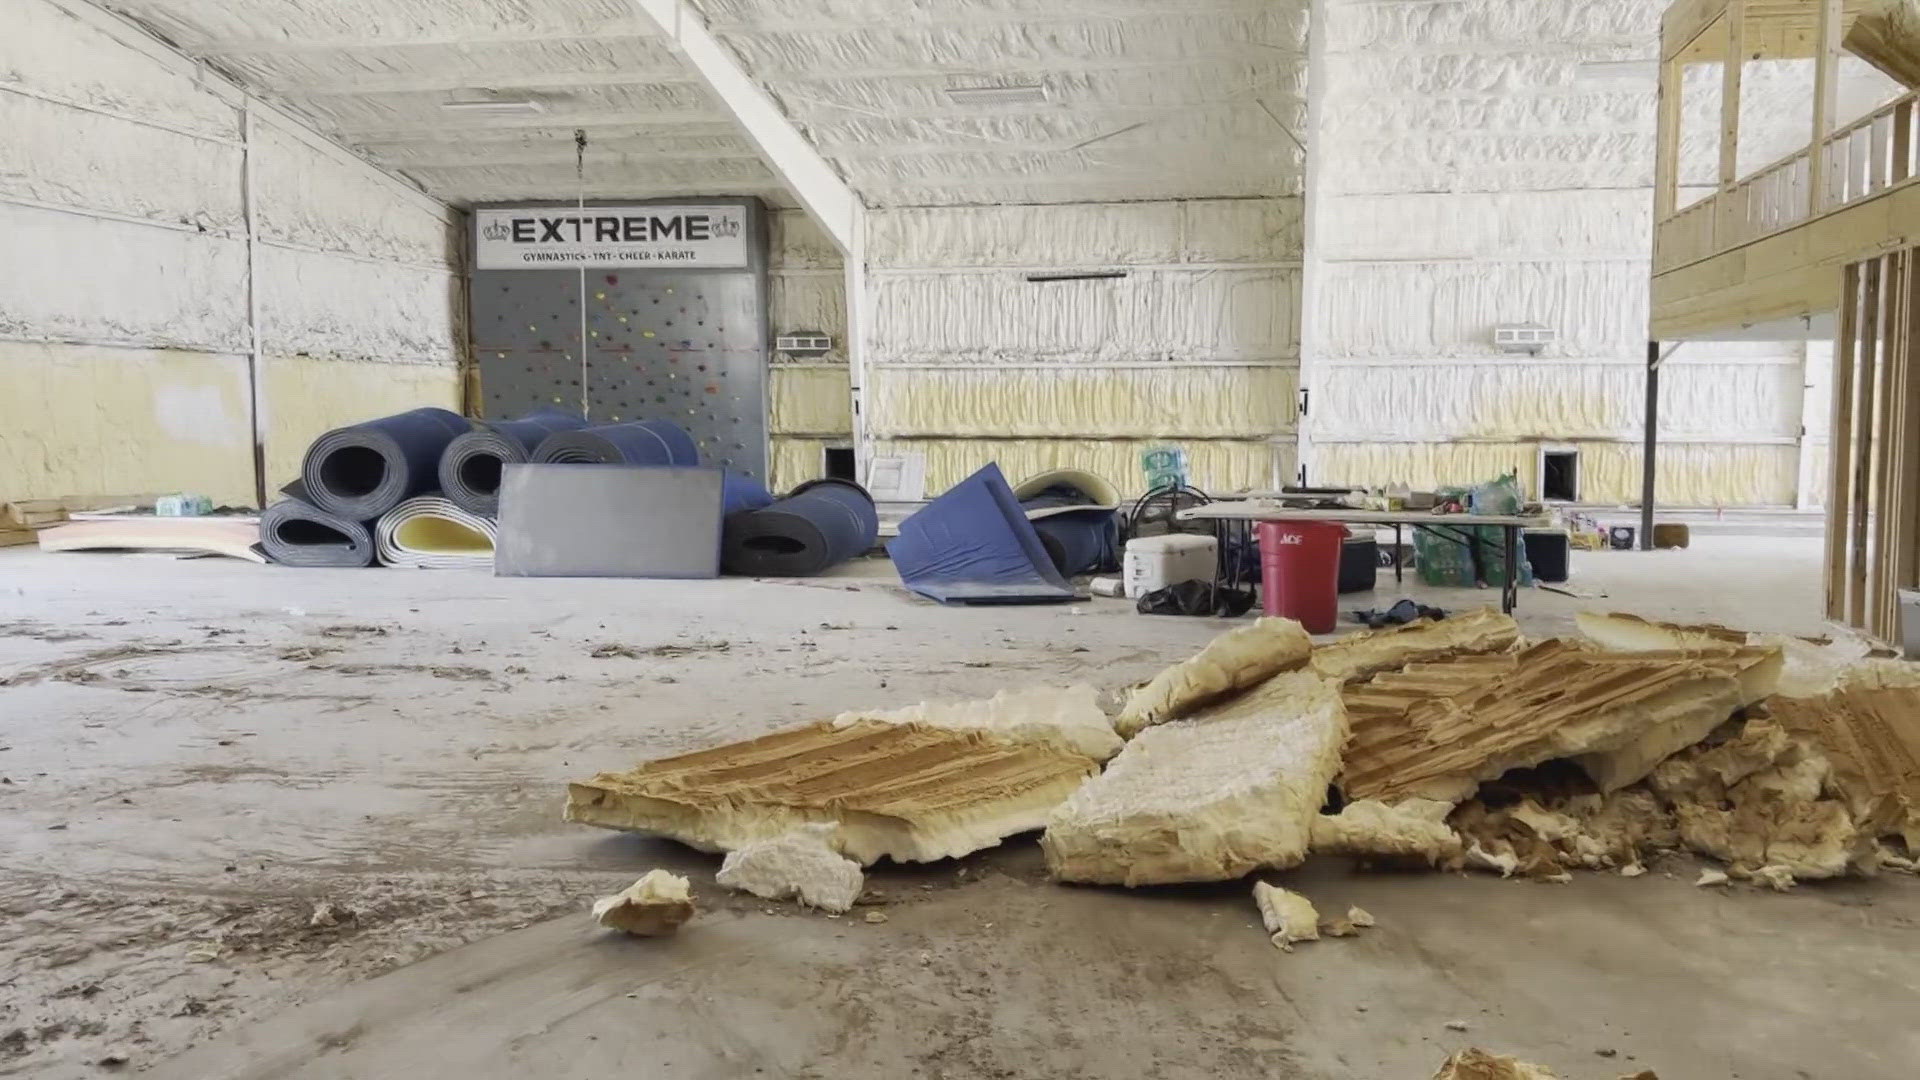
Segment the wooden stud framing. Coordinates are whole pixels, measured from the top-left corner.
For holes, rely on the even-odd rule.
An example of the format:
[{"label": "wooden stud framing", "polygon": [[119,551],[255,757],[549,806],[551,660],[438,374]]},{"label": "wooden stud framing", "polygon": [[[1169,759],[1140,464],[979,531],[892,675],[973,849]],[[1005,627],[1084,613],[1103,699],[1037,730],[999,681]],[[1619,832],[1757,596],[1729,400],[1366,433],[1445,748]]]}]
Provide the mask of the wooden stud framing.
[{"label": "wooden stud framing", "polygon": [[1659,74],[1658,123],[1658,140],[1656,145],[1655,222],[1663,222],[1674,215],[1677,205],[1679,148],[1683,95],[1681,63],[1677,60],[1666,60],[1661,63]]},{"label": "wooden stud framing", "polygon": [[1920,588],[1920,429],[1920,378],[1920,345],[1915,332],[1920,326],[1920,249],[1910,249],[1900,254],[1904,262],[1903,288],[1896,305],[1899,315],[1889,336],[1896,357],[1891,391],[1900,403],[1900,417],[1895,429],[1900,435],[1891,455],[1891,504],[1883,511],[1893,525],[1890,530],[1892,581],[1889,591],[1894,626],[1898,626],[1899,610],[1896,590]]},{"label": "wooden stud framing", "polygon": [[1827,502],[1825,590],[1827,618],[1837,621],[1847,620],[1846,602],[1848,509],[1851,504],[1853,387],[1857,353],[1858,302],[1862,269],[1858,263],[1846,266],[1839,333],[1835,344],[1831,382],[1831,421],[1829,427],[1829,481]]},{"label": "wooden stud framing", "polygon": [[1736,236],[1744,224],[1745,212],[1734,196],[1738,175],[1739,116],[1744,56],[1743,40],[1745,0],[1727,0],[1724,16],[1725,33],[1719,150],[1717,207],[1714,211],[1717,249],[1725,239]]},{"label": "wooden stud framing", "polygon": [[1869,575],[1868,527],[1872,504],[1874,418],[1882,271],[1882,259],[1868,259],[1863,270],[1856,365],[1852,441],[1853,475],[1850,483],[1848,605],[1849,620],[1854,626],[1867,626],[1867,586]]},{"label": "wooden stud framing", "polygon": [[1835,353],[1826,561],[1827,615],[1890,643],[1902,637],[1898,590],[1920,588],[1920,346],[1914,331],[1920,328],[1920,249],[1908,249],[1848,265]]},{"label": "wooden stud framing", "polygon": [[1884,257],[1882,312],[1875,370],[1877,411],[1874,419],[1872,516],[1870,520],[1871,555],[1866,623],[1872,632],[1883,639],[1892,639],[1896,616],[1891,562],[1895,546],[1894,534],[1897,473],[1892,454],[1900,446],[1900,415],[1904,410],[1904,394],[1898,392],[1904,381],[1900,374],[1906,351],[1897,347],[1899,323],[1903,322],[1907,252]]},{"label": "wooden stud framing", "polygon": [[1817,33],[1816,78],[1812,138],[1811,142],[1810,213],[1817,217],[1827,205],[1828,170],[1830,166],[1825,141],[1833,128],[1837,112],[1837,79],[1844,33],[1842,26],[1842,0],[1823,0]]}]

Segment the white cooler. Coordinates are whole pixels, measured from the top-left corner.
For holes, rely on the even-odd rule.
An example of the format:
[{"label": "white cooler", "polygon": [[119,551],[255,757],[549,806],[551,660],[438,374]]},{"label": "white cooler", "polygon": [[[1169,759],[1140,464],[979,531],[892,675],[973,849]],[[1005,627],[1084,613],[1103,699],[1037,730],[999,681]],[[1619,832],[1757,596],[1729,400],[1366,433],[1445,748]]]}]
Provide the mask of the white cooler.
[{"label": "white cooler", "polygon": [[1187,580],[1196,579],[1211,582],[1215,577],[1217,543],[1215,537],[1186,534],[1170,534],[1164,536],[1137,538],[1127,542],[1123,560],[1123,574],[1125,597],[1134,599],[1161,588]]}]

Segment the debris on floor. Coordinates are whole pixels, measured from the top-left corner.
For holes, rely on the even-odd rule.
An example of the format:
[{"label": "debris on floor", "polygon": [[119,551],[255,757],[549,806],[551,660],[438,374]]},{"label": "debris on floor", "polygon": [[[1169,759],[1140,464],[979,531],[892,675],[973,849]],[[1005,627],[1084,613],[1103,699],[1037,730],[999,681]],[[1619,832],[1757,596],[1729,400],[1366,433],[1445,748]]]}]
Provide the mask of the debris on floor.
[{"label": "debris on floor", "polygon": [[1321,924],[1320,931],[1324,936],[1337,938],[1356,936],[1360,930],[1373,927],[1375,923],[1373,916],[1363,909],[1356,906],[1350,906],[1345,916],[1327,920]]},{"label": "debris on floor", "polygon": [[1361,800],[1345,805],[1336,815],[1320,814],[1312,822],[1311,848],[1314,853],[1343,855],[1386,862],[1412,859],[1433,866],[1456,862],[1462,856],[1462,839],[1445,821],[1454,808],[1450,802],[1412,798],[1391,805],[1377,800]]},{"label": "debris on floor", "polygon": [[771,900],[797,899],[801,904],[840,914],[854,906],[864,887],[864,875],[859,864],[833,850],[829,842],[836,828],[830,823],[810,823],[778,838],[751,843],[727,853],[715,878],[716,883]]},{"label": "debris on floor", "polygon": [[1058,880],[1133,885],[1235,879],[1255,869],[1285,869],[1304,861],[1315,816],[1340,762],[1340,748],[1347,735],[1347,714],[1334,684],[1308,671],[1276,676],[1238,698],[1203,709],[1188,720],[1159,724],[1140,732],[1100,775],[1084,784],[1052,814],[1041,842],[1051,874]]},{"label": "debris on floor", "polygon": [[1877,835],[1898,834],[1911,851],[1920,851],[1920,666],[1895,661],[1869,661],[1851,669],[1828,693],[1808,698],[1777,697],[1768,703],[1769,714],[1788,732],[1819,747],[1829,766],[1827,781],[1855,818]]},{"label": "debris on floor", "polygon": [[1394,628],[1354,633],[1314,649],[1310,662],[1313,669],[1328,678],[1346,682],[1416,663],[1425,663],[1450,657],[1510,651],[1519,640],[1519,628],[1512,618],[1485,608],[1438,621],[1422,620]]},{"label": "debris on floor", "polygon": [[1103,762],[1112,758],[1125,745],[1100,705],[1097,691],[1089,685],[1079,684],[1063,688],[1039,687],[1002,691],[985,700],[924,702],[896,710],[844,712],[833,723],[843,726],[861,722],[910,723],[958,731],[978,731]]},{"label": "debris on floor", "polygon": [[1772,690],[1764,672],[1779,669],[1779,650],[1742,648],[1715,653],[1602,653],[1550,639],[1516,653],[1470,656],[1383,673],[1345,693],[1353,730],[1341,785],[1348,797],[1392,800],[1409,796],[1458,801],[1509,769],[1531,767],[1555,758],[1574,758],[1606,789],[1636,781],[1664,756],[1657,749],[1688,732],[1694,736],[1667,751],[1695,742],[1739,708]]},{"label": "debris on floor", "polygon": [[1514,1057],[1498,1055],[1476,1048],[1469,1048],[1458,1052],[1449,1057],[1434,1075],[1433,1080],[1558,1080],[1557,1074],[1543,1067],[1522,1061]]},{"label": "debris on floor", "polygon": [[1132,693],[1113,725],[1122,737],[1130,739],[1150,725],[1187,716],[1205,704],[1260,683],[1280,673],[1303,666],[1315,647],[1303,627],[1291,619],[1262,617],[1250,625],[1222,633],[1192,657],[1171,666]]},{"label": "debris on floor", "polygon": [[1093,759],[1036,745],[1012,743],[985,733],[869,721],[843,725],[821,722],[685,755],[648,762],[624,773],[605,773],[569,785],[565,819],[601,827],[656,833],[707,851],[729,851],[783,835],[808,822],[833,822],[832,847],[866,866],[882,857],[917,862],[960,856],[1045,824],[1051,812],[1100,767]]},{"label": "debris on floor", "polygon": [[673,933],[695,913],[688,879],[656,868],[640,878],[622,892],[596,900],[592,907],[593,916],[601,926],[620,930],[634,936],[660,936]]},{"label": "debris on floor", "polygon": [[1274,945],[1284,951],[1290,952],[1294,942],[1316,940],[1320,937],[1318,911],[1307,898],[1297,893],[1263,882],[1254,884],[1254,897],[1260,911],[1263,923]]}]

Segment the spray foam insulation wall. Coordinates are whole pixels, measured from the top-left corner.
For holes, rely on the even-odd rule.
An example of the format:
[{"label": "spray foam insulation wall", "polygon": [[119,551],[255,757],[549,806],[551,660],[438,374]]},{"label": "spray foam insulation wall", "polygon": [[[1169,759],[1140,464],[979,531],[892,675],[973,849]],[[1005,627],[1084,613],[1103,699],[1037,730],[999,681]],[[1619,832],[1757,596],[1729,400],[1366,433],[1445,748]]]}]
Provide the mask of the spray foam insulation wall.
[{"label": "spray foam insulation wall", "polygon": [[[1348,482],[1370,485],[1406,484],[1421,489],[1472,484],[1512,471],[1530,488],[1534,483],[1538,443],[1351,443],[1316,446],[1316,459],[1327,475],[1356,478]],[[1797,450],[1791,445],[1733,445],[1674,443],[1661,446],[1656,498],[1663,504],[1699,506],[1721,503],[1775,507],[1793,504]],[[1555,445],[1579,452],[1580,500],[1598,503],[1636,503],[1641,488],[1641,448],[1635,443],[1573,441]]]},{"label": "spray foam insulation wall", "polygon": [[[9,238],[0,267],[0,497],[17,498],[190,489],[234,505],[253,501],[248,244],[243,164],[252,139],[264,425],[275,448],[300,443],[341,420],[456,398],[462,331],[456,322],[451,211],[264,113],[245,124],[238,95],[109,22],[77,19],[46,0],[16,0],[0,43],[0,129],[0,231]],[[297,388],[274,376],[274,363],[316,368]]]},{"label": "spray foam insulation wall", "polygon": [[[1440,5],[1329,0],[1324,11],[1326,54],[1313,237],[1317,276],[1311,327],[1313,480],[1330,483],[1463,483],[1514,470],[1531,487],[1540,440],[1580,446],[1582,500],[1625,501],[1638,493],[1638,452],[1648,305],[1655,83],[1650,64],[1644,78],[1592,75],[1656,52],[1662,0],[1610,0],[1584,5],[1468,0]],[[1695,344],[1663,370],[1661,435],[1677,440],[1659,458],[1661,499],[1691,505],[1791,504],[1796,484],[1803,367],[1798,343]],[[1499,353],[1491,344],[1495,327],[1531,323],[1552,328],[1557,339],[1536,357]]]},{"label": "spray foam insulation wall", "polygon": [[[1277,468],[1290,472],[1299,348],[1300,200],[1280,198],[1044,206],[921,208],[874,212],[870,239],[874,324],[870,340],[867,408],[870,431],[891,450],[927,453],[929,490],[939,490],[992,459],[1011,475],[1066,465],[1095,469],[1128,491],[1141,487],[1138,450],[1165,441],[1188,447],[1195,480],[1226,490],[1271,485]],[[1035,283],[1028,275],[1111,271],[1121,277]]]},{"label": "spray foam insulation wall", "polygon": [[804,211],[788,209],[770,212],[769,317],[773,334],[824,333],[833,340],[832,350],[821,356],[796,356],[774,352],[769,371],[769,484],[779,492],[824,474],[824,449],[852,444],[851,378],[846,358],[847,312],[843,257],[824,232]]}]

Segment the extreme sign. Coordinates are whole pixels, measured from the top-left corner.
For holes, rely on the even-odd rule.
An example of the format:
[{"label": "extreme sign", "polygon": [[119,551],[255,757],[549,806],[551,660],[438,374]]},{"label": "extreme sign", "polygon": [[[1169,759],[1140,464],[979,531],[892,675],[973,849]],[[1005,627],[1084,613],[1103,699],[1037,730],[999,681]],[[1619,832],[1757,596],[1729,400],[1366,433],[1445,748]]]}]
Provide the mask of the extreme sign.
[{"label": "extreme sign", "polygon": [[649,206],[615,207],[525,207],[475,210],[477,269],[558,269],[662,266],[680,268],[739,268],[747,266],[746,209],[734,206]]}]

